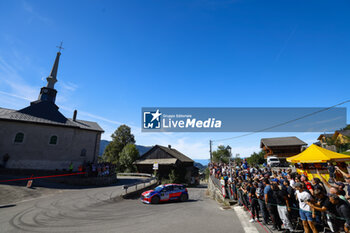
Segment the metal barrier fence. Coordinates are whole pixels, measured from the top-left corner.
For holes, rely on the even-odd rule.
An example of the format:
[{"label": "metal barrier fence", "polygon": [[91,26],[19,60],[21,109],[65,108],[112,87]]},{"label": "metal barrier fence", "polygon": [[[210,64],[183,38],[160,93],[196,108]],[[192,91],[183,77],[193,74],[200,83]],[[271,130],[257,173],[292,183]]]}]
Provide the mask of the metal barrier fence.
[{"label": "metal barrier fence", "polygon": [[119,173],[116,175],[121,176],[134,176],[149,177],[153,177],[153,176],[152,174],[142,173]]},{"label": "metal barrier fence", "polygon": [[125,194],[127,194],[131,192],[135,192],[139,190],[144,189],[145,187],[153,185],[157,183],[158,182],[156,178],[154,177],[149,178],[151,179],[147,179],[127,185],[124,185],[123,188],[125,190]]},{"label": "metal barrier fence", "polygon": [[220,189],[220,191],[222,187],[221,182],[221,181],[214,176],[212,175],[210,176],[212,180],[216,187]]}]

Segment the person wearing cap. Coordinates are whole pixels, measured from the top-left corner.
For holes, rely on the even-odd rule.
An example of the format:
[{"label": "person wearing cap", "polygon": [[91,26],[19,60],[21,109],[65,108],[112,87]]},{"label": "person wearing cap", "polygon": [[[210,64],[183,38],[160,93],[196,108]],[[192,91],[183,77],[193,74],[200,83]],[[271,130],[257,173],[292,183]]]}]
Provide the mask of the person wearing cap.
[{"label": "person wearing cap", "polygon": [[[345,196],[346,195],[345,190],[344,191],[345,185],[341,182],[335,182],[334,185],[332,185],[324,179],[322,175],[320,174],[318,170],[317,169],[317,173],[320,177],[323,183],[330,189],[330,193],[332,193],[336,194],[342,199],[347,202],[347,200]],[[336,190],[336,192],[334,191],[332,190]]]},{"label": "person wearing cap", "polygon": [[346,196],[346,191],[344,190],[345,186],[346,185],[342,182],[335,182],[335,185],[338,189],[338,194],[344,196]]},{"label": "person wearing cap", "polygon": [[336,167],[336,170],[342,174],[344,178],[346,183],[345,184],[347,193],[346,197],[349,201],[350,197],[350,174],[348,174],[343,171],[338,167],[336,165],[335,169]]},{"label": "person wearing cap", "polygon": [[278,185],[279,181],[277,178],[274,178],[271,180],[273,183],[277,183]]}]

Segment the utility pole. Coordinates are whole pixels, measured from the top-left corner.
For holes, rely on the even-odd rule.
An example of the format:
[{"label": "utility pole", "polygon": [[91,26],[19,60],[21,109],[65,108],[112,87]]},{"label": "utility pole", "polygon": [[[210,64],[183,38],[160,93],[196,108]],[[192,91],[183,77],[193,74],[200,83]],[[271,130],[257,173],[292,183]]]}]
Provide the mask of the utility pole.
[{"label": "utility pole", "polygon": [[210,163],[212,163],[212,140],[209,140],[210,148]]}]

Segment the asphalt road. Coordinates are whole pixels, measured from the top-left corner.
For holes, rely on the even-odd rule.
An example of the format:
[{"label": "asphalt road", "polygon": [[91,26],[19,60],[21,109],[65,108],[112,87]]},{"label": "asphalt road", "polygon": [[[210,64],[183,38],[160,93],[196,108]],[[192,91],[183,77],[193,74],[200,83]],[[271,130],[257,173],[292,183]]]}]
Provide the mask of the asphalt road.
[{"label": "asphalt road", "polygon": [[[238,218],[235,211],[231,210],[222,210],[216,202],[208,198],[205,194],[205,187],[201,188],[189,188],[189,201],[183,203],[179,202],[167,203],[155,205],[149,205],[141,203],[139,199],[131,199],[125,200],[118,197],[122,191],[122,185],[109,187],[71,190],[66,190],[37,198],[20,202],[7,206],[0,207],[0,232],[102,232],[139,233],[189,232],[193,233],[202,232],[213,232],[217,233],[226,232],[244,233],[249,232],[257,232],[255,228],[248,230],[243,228],[240,222],[243,218]],[[125,179],[120,183],[124,184],[134,182],[134,179]],[[244,223],[243,226],[248,224]]]}]

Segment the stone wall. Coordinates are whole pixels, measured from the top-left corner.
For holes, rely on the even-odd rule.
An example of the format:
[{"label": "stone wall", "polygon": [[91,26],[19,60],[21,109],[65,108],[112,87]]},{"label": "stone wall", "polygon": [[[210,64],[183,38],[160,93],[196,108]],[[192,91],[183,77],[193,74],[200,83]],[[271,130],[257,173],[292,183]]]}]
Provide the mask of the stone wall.
[{"label": "stone wall", "polygon": [[211,198],[212,198],[217,201],[222,203],[225,202],[225,199],[222,194],[222,191],[215,182],[211,176],[210,176],[208,180],[208,192]]},{"label": "stone wall", "polygon": [[[9,168],[40,169],[49,170],[57,170],[68,169],[70,163],[73,162],[73,170],[77,170],[78,166],[84,162],[92,161],[97,159],[101,134],[100,132],[85,130],[74,128],[41,124],[28,123],[12,121],[4,121],[0,120],[0,164],[2,164],[3,155],[9,154],[9,159],[5,166]],[[24,141],[21,143],[14,142],[15,137],[18,132],[24,133]],[[54,135],[58,137],[57,144],[53,145],[49,144],[50,138]],[[85,148],[85,155],[81,154]]]}]

